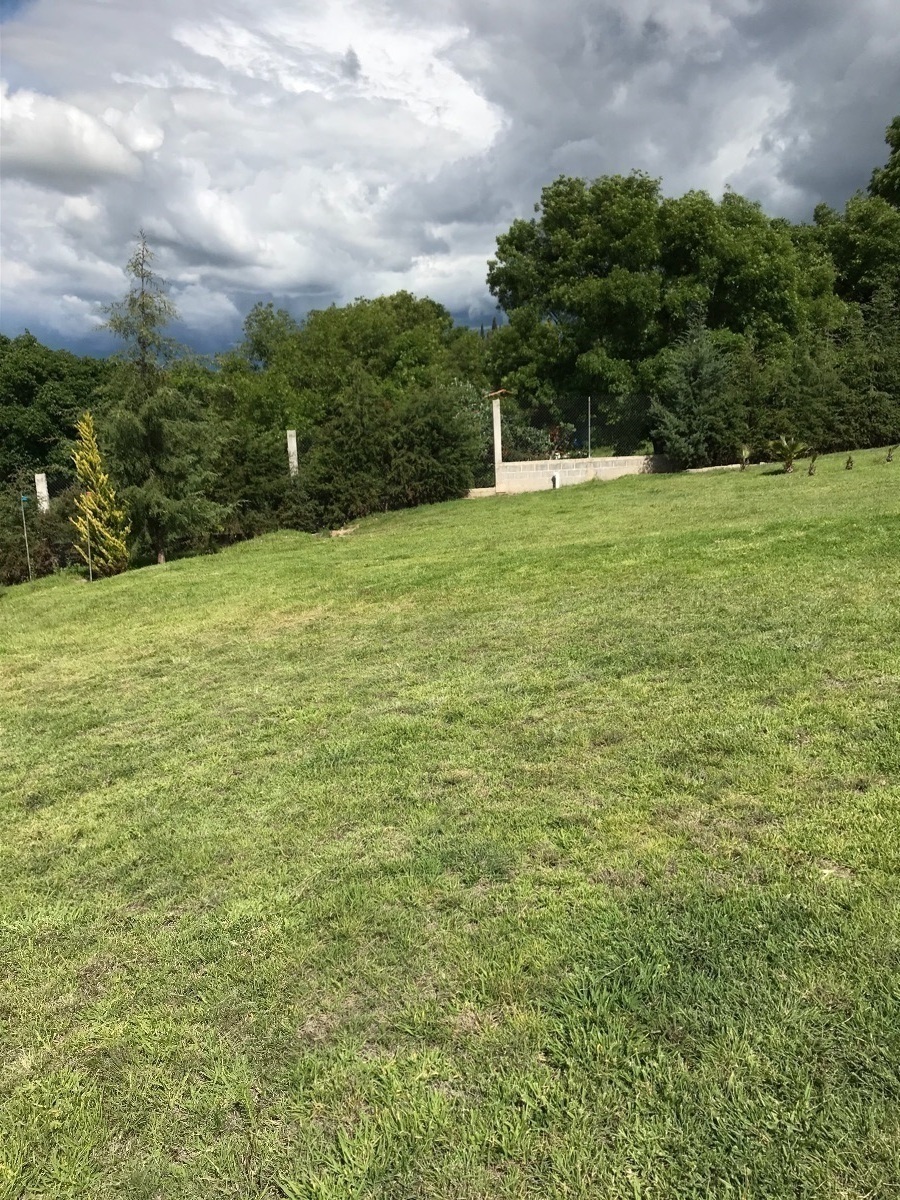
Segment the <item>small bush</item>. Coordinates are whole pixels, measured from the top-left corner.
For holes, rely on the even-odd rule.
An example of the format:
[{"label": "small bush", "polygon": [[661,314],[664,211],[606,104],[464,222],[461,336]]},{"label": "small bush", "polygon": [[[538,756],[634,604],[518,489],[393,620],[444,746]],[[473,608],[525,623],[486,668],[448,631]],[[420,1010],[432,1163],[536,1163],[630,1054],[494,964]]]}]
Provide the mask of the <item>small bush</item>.
[{"label": "small bush", "polygon": [[0,583],[8,585],[28,581],[29,574],[22,520],[21,495],[29,496],[25,504],[25,522],[27,530],[32,573],[35,578],[50,574],[79,562],[74,546],[74,531],[70,519],[76,512],[75,504],[76,488],[70,486],[52,498],[49,512],[42,513],[37,508],[33,487],[29,493],[26,486],[6,486],[0,493]]},{"label": "small bush", "polygon": [[777,458],[783,465],[784,473],[793,473],[795,461],[809,454],[810,450],[802,440],[794,437],[782,434],[772,445],[772,449]]}]

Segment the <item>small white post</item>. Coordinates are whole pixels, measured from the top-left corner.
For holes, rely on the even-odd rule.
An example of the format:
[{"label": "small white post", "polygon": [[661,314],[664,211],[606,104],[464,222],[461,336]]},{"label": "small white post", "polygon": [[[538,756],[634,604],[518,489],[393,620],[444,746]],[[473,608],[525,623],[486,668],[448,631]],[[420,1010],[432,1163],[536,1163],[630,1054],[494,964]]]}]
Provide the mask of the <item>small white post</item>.
[{"label": "small white post", "polygon": [[45,512],[49,511],[50,505],[50,501],[46,475],[45,473],[35,473],[35,479],[36,495],[38,508],[41,512]]},{"label": "small white post", "polygon": [[495,468],[502,464],[502,426],[500,406],[500,397],[497,395],[492,398],[494,454]]},{"label": "small white post", "polygon": [[297,440],[296,430],[287,430],[287,445],[289,465],[289,469],[291,476],[297,476],[299,471]]}]

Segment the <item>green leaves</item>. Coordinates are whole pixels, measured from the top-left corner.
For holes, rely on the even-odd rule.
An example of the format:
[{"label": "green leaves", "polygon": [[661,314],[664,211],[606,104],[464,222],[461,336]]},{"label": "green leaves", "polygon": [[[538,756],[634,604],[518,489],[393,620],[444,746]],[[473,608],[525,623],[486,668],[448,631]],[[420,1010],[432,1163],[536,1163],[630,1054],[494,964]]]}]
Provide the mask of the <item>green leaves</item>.
[{"label": "green leaves", "polygon": [[[592,183],[562,178],[543,191],[537,220],[516,223],[498,239],[498,257],[489,265],[488,284],[515,324],[539,334],[511,346],[515,333],[493,339],[489,347],[495,382],[542,398],[552,394],[557,418],[575,417],[588,393],[596,398],[599,420],[611,425],[621,420],[622,397],[627,396],[633,420],[645,420],[650,397],[644,387],[649,365],[700,319],[713,330],[744,334],[764,349],[800,329],[807,306],[830,288],[830,276],[816,276],[804,286],[804,257],[786,223],[770,220],[758,205],[730,192],[718,203],[701,191],[673,199],[662,197],[658,181],[637,174],[601,178]],[[554,337],[544,336],[543,324],[552,326]]]},{"label": "green leaves", "polygon": [[873,171],[869,187],[869,194],[880,197],[896,208],[900,208],[900,114],[893,119],[886,131],[885,139],[892,151],[887,164]]},{"label": "green leaves", "polygon": [[815,218],[819,237],[833,259],[837,274],[837,292],[842,298],[860,303],[869,303],[881,286],[888,286],[896,296],[900,296],[900,211],[880,195],[867,196],[859,193],[848,201],[842,215],[822,206],[816,210]]},{"label": "green leaves", "polygon": [[[497,241],[497,257],[489,263],[488,283],[510,321],[487,345],[492,384],[515,392],[521,409],[540,424],[572,420],[584,430],[585,399],[590,395],[601,439],[620,451],[634,447],[652,426],[660,443],[681,461],[698,465],[732,460],[743,439],[763,444],[785,428],[825,449],[876,444],[898,437],[900,339],[896,316],[900,299],[900,214],[890,191],[900,145],[900,117],[887,133],[893,151],[888,166],[875,174],[870,196],[856,195],[841,215],[823,207],[816,211],[816,226],[793,226],[785,219],[771,219],[757,203],[728,190],[719,202],[700,190],[664,198],[658,182],[638,173],[587,181],[562,177],[543,190],[532,221],[516,221]],[[711,334],[744,339],[724,392],[702,382],[713,363],[712,341],[688,352],[682,340],[701,325]]]},{"label": "green leaves", "polygon": [[205,548],[211,535],[221,528],[228,508],[212,499],[213,470],[220,434],[214,415],[202,402],[197,392],[176,389],[168,363],[175,347],[164,331],[176,314],[162,282],[151,271],[153,255],[142,231],[136,251],[126,269],[135,281],[124,300],[110,307],[107,327],[125,342],[124,358],[109,388],[109,408],[103,429],[132,519],[140,555],[154,555],[159,563],[174,549]]},{"label": "green leaves", "polygon": [[124,343],[123,357],[136,366],[146,384],[160,365],[173,357],[177,345],[163,332],[177,316],[176,307],[166,293],[166,285],[152,270],[154,255],[147,241],[144,231],[140,230],[135,251],[125,268],[132,282],[124,299],[108,306],[106,328]]},{"label": "green leaves", "polygon": [[795,437],[782,434],[772,445],[772,450],[782,463],[786,474],[793,472],[795,461],[809,454],[810,450],[803,440]]},{"label": "green leaves", "polygon": [[373,512],[441,501],[463,496],[473,483],[473,470],[477,457],[478,433],[456,387],[436,387],[426,391],[413,388],[398,396],[380,393],[361,376],[334,399],[331,417],[315,430],[302,462],[297,488],[298,524],[311,530],[337,526]]},{"label": "green leaves", "polygon": [[11,480],[19,469],[42,470],[67,477],[71,474],[69,439],[73,437],[78,414],[91,404],[97,390],[110,375],[109,365],[102,360],[78,357],[66,351],[52,350],[26,332],[15,338],[0,337],[0,480]]},{"label": "green leaves", "polygon": [[709,331],[698,324],[675,346],[664,351],[660,357],[661,372],[651,412],[654,423],[654,435],[666,453],[680,466],[691,468],[733,463],[749,435],[746,403],[739,381],[740,359],[748,350],[740,335]]},{"label": "green leaves", "polygon": [[175,549],[203,549],[227,517],[227,507],[212,499],[215,461],[220,433],[213,414],[204,408],[194,398],[168,385],[165,374],[159,376],[159,385],[148,392],[125,373],[119,398],[107,417],[103,428],[131,516],[140,554],[154,556],[161,562]]}]

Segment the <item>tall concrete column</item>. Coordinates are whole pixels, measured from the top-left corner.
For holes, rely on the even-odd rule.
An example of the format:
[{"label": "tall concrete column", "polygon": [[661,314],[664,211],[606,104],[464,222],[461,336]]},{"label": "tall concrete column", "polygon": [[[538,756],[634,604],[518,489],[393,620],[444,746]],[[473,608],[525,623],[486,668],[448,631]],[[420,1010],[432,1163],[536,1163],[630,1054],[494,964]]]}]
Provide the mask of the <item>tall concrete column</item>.
[{"label": "tall concrete column", "polygon": [[502,428],[500,404],[500,395],[492,397],[493,431],[495,468],[502,464]]},{"label": "tall concrete column", "polygon": [[37,504],[40,511],[45,512],[49,511],[50,505],[50,501],[46,475],[45,473],[36,473],[34,477],[35,481]]},{"label": "tall concrete column", "polygon": [[287,430],[287,445],[289,464],[289,469],[291,476],[297,476],[299,469],[296,430]]}]

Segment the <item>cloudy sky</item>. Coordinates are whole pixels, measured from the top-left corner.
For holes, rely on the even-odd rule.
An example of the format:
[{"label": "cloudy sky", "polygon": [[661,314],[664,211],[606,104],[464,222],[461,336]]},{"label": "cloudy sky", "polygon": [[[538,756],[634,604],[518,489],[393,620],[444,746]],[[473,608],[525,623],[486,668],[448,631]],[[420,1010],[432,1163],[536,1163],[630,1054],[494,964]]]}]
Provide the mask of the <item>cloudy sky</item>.
[{"label": "cloudy sky", "polygon": [[123,294],[131,238],[140,225],[147,231],[184,321],[186,339],[205,349],[236,340],[242,318],[254,301],[271,298],[300,315],[312,307],[406,288],[442,300],[461,320],[491,319],[484,270],[496,237],[517,215],[529,215],[542,185],[562,173],[595,176],[639,167],[661,177],[667,193],[731,186],[762,201],[771,213],[806,218],[820,199],[839,205],[886,159],[883,130],[900,108],[900,2],[894,0],[394,0],[2,0],[2,330],[14,334],[26,326],[55,345],[89,346],[100,305]]}]

